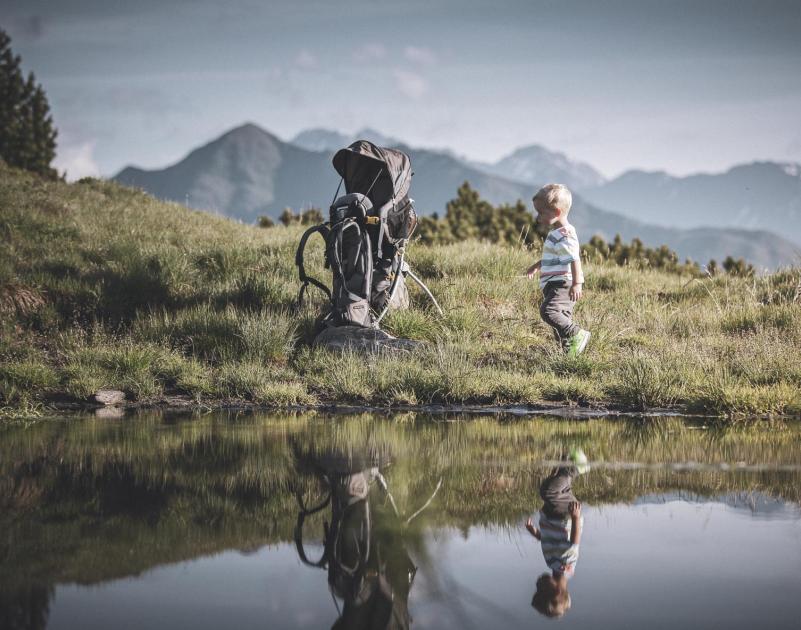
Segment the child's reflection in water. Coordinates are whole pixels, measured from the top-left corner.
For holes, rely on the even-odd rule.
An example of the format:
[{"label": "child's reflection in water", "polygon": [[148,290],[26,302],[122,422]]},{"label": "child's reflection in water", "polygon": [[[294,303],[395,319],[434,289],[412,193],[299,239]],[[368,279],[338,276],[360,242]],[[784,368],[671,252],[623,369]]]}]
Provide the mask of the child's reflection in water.
[{"label": "child's reflection in water", "polygon": [[[579,548],[583,526],[581,504],[572,493],[572,484],[579,471],[574,465],[555,469],[540,485],[540,494],[544,502],[539,514],[538,526],[530,516],[526,523],[526,529],[541,543],[543,555],[551,573],[543,573],[537,580],[535,593],[532,600],[532,606],[543,615],[554,618],[563,616],[572,605],[568,589],[568,581],[574,574],[579,555]],[[582,452],[581,457],[587,462]]]}]

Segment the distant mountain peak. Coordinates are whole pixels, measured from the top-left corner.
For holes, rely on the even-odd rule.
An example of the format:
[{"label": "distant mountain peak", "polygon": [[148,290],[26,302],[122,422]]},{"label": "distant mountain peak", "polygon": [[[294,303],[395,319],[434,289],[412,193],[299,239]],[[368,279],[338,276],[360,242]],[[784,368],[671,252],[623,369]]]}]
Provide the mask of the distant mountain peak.
[{"label": "distant mountain peak", "polygon": [[792,178],[801,179],[801,164],[792,162],[756,161],[749,164],[738,165],[731,168],[728,173],[736,172],[751,171],[773,172],[777,174],[782,173]]},{"label": "distant mountain peak", "polygon": [[602,174],[588,164],[571,160],[563,153],[550,150],[537,143],[517,148],[510,154],[493,164],[473,163],[476,167],[486,172],[513,180],[527,183],[538,187],[550,182],[563,183],[572,189],[577,190],[602,184],[605,180]]},{"label": "distant mountain peak", "polygon": [[337,131],[319,127],[302,131],[290,140],[290,143],[296,146],[307,150],[320,152],[324,151],[328,152],[333,151],[348,145],[348,136]]},{"label": "distant mountain peak", "polygon": [[232,129],[226,132],[222,135],[212,142],[223,142],[227,140],[234,140],[258,138],[263,138],[275,141],[280,141],[277,137],[261,127],[254,123],[248,122]]},{"label": "distant mountain peak", "polygon": [[567,160],[566,156],[562,153],[550,150],[539,144],[531,144],[516,148],[513,152],[501,160],[500,161],[508,159],[528,156],[533,155],[547,155],[551,157],[556,157]]},{"label": "distant mountain peak", "polygon": [[405,146],[403,142],[395,138],[386,135],[370,127],[364,127],[352,134],[348,134],[325,128],[314,128],[302,131],[289,141],[294,145],[307,150],[332,152],[347,146],[357,140],[367,140],[381,146]]},{"label": "distant mountain peak", "polygon": [[233,128],[228,132],[224,135],[239,133],[251,133],[255,132],[268,133],[268,132],[256,124],[248,121],[240,125]]},{"label": "distant mountain peak", "polygon": [[403,142],[395,138],[386,135],[370,127],[364,127],[358,131],[352,136],[351,141],[354,141],[358,139],[364,139],[380,146],[391,146],[406,145]]}]

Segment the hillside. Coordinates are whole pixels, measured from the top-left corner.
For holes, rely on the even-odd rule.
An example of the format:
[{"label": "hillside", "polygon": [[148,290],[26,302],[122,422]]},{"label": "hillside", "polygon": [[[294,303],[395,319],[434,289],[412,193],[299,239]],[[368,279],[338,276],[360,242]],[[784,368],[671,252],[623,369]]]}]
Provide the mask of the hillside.
[{"label": "hillside", "polygon": [[[368,369],[358,355],[334,355],[307,345],[321,299],[318,294],[299,314],[292,310],[298,286],[293,257],[302,227],[260,229],[165,202],[111,182],[90,179],[73,184],[47,180],[0,165],[0,232],[8,246],[0,249],[0,405],[9,413],[33,413],[41,404],[82,400],[100,388],[121,388],[132,402],[156,402],[178,394],[211,406],[238,399],[265,405],[348,403],[380,405],[451,403],[540,405],[551,402],[631,408],[662,406],[715,413],[801,413],[801,353],[787,351],[801,344],[800,269],[745,280],[724,275],[703,279],[587,261],[585,296],[577,307],[577,320],[594,332],[588,352],[576,360],[562,356],[538,314],[539,288],[519,275],[540,252],[468,241],[444,247],[409,246],[408,261],[435,293],[446,314],[441,318],[429,309],[428,301],[413,291],[413,309],[389,315],[385,327],[394,334],[430,342],[412,353],[371,358]],[[320,243],[314,242],[307,258],[309,271],[324,279]]]},{"label": "hillside", "polygon": [[629,171],[615,179],[600,185],[582,189],[582,195],[594,204],[645,222],[659,225],[689,227],[712,226],[724,228],[759,229],[777,233],[801,247],[801,165],[766,162],[755,163],[737,166],[721,174],[700,174],[683,177],[675,177],[662,172]]}]

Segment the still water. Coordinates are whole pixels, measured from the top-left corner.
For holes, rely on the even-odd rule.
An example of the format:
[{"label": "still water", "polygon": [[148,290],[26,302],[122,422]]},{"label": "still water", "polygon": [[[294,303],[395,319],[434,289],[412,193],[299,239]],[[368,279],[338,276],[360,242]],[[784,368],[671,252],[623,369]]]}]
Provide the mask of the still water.
[{"label": "still water", "polygon": [[[116,419],[81,417],[0,428],[0,628],[520,628],[557,623],[565,627],[628,628],[752,628],[759,623],[797,628],[801,612],[801,425],[790,423],[761,423],[726,428],[673,418],[569,420],[401,415],[139,415]],[[576,447],[588,455],[589,469],[576,468],[567,456]]]}]

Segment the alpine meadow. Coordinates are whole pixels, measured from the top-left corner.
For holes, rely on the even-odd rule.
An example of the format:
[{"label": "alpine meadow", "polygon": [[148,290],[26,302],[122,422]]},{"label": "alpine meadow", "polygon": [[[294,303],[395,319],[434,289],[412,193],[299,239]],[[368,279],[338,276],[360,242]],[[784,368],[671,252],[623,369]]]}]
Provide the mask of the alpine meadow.
[{"label": "alpine meadow", "polygon": [[[354,405],[388,408],[442,405],[527,406],[546,408],[563,405],[615,410],[648,410],[657,407],[728,418],[801,414],[801,354],[789,350],[801,343],[801,267],[759,276],[733,266],[730,273],[704,274],[691,265],[654,265],[647,256],[620,258],[598,243],[583,249],[589,299],[578,302],[577,315],[593,332],[592,351],[573,358],[561,353],[538,313],[540,294],[537,283],[520,275],[539,254],[539,238],[493,243],[474,238],[444,244],[420,236],[409,245],[408,261],[436,295],[445,315],[440,316],[414,287],[410,310],[391,312],[382,324],[393,335],[426,341],[414,351],[371,354],[334,353],[310,345],[323,294],[314,293],[299,312],[294,309],[299,284],[293,256],[304,227],[296,221],[261,229],[166,202],[111,182],[89,178],[70,184],[2,165],[0,169],[0,233],[5,244],[0,255],[2,334],[0,341],[0,398],[6,419],[41,414],[51,406],[77,405],[102,388],[124,391],[129,405],[265,406],[272,407]],[[322,244],[310,242],[306,265],[311,274],[324,278]]]}]

